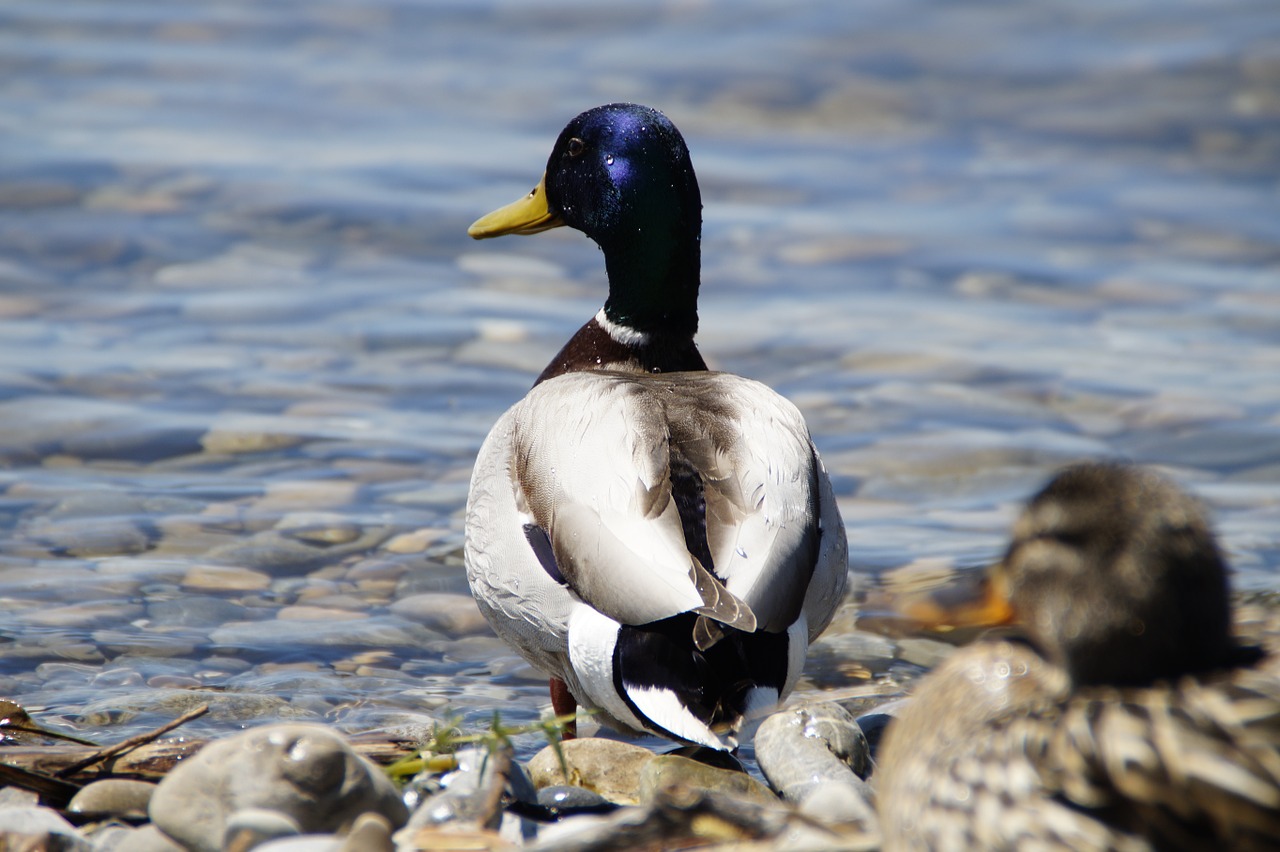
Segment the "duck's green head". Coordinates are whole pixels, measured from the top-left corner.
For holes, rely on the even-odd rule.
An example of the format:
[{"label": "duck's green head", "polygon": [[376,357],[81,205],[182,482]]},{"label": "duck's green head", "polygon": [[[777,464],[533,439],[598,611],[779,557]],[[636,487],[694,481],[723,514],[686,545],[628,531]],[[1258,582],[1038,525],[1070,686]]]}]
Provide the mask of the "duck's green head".
[{"label": "duck's green head", "polygon": [[611,104],[586,111],[571,121],[560,134],[551,153],[543,179],[527,196],[476,221],[467,232],[476,240],[513,233],[532,234],[564,225],[582,231],[599,245],[605,254],[611,288],[605,311],[613,321],[641,331],[662,330],[691,333],[696,326],[701,206],[699,189],[686,144],[676,127],[658,110],[634,104]]}]

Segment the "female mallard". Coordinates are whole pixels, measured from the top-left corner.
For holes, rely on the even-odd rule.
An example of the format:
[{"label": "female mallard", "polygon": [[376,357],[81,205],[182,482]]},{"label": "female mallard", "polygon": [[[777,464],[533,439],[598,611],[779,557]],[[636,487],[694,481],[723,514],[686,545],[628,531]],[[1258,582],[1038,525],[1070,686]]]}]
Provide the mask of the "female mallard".
[{"label": "female mallard", "polygon": [[572,712],[575,702],[599,710],[624,727],[720,749],[732,749],[743,721],[770,711],[795,686],[810,642],[827,626],[846,589],[846,537],[829,481],[800,414],[792,404],[758,382],[708,370],[695,345],[702,202],[684,138],[664,115],[646,107],[619,103],[592,109],[572,120],[555,143],[543,179],[528,196],[477,221],[468,231],[473,238],[535,233],[565,224],[586,233],[603,250],[610,292],[603,308],[575,334],[540,375],[531,391],[499,419],[478,453],[467,506],[465,558],[471,590],[494,630],[536,667],[549,674],[555,712]]},{"label": "female mallard", "polygon": [[878,792],[885,849],[1273,849],[1280,846],[1280,677],[1257,649],[1239,647],[1231,637],[1226,569],[1204,513],[1195,501],[1153,473],[1121,465],[1085,464],[1066,469],[1033,499],[1015,527],[1012,545],[987,584],[992,596],[980,619],[989,623],[1017,616],[1033,645],[989,640],[960,650],[924,679],[913,701],[887,731]]}]

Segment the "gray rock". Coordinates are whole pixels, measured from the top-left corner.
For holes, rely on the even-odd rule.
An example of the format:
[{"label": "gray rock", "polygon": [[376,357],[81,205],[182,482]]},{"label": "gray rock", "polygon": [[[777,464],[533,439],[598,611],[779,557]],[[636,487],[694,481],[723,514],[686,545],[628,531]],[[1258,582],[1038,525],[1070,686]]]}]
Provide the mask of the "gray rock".
[{"label": "gray rock", "polygon": [[841,783],[828,783],[819,786],[808,793],[799,805],[800,812],[815,819],[825,825],[838,824],[856,824],[868,826],[875,826],[875,816],[867,795],[862,788],[853,784]]},{"label": "gray rock", "polygon": [[[0,811],[6,808],[37,807],[39,800],[39,795],[34,792],[21,789],[16,787],[7,786],[0,789]],[[6,713],[12,712],[11,708],[5,707]]]},{"label": "gray rock", "polygon": [[97,647],[90,643],[82,641],[79,632],[49,631],[32,635],[19,635],[9,644],[5,646],[4,653],[7,662],[11,663],[19,659],[31,661],[42,659],[51,659],[63,661],[72,660],[89,663],[99,663],[104,661],[105,657]]},{"label": "gray rock", "polygon": [[341,736],[319,725],[287,724],[262,727],[210,744],[192,759],[174,768],[161,783],[150,803],[151,820],[169,836],[199,852],[218,852],[232,815],[247,808],[273,809],[295,821],[303,833],[346,832],[360,815],[370,810],[382,814],[394,825],[402,825],[409,815],[395,788],[378,767],[356,754]]},{"label": "gray rock", "polygon": [[342,852],[344,845],[344,839],[334,834],[310,834],[306,835],[268,840],[260,845],[237,847],[226,846],[225,849],[252,849],[256,852]]},{"label": "gray rock", "polygon": [[553,785],[537,791],[537,803],[542,807],[568,813],[584,810],[606,810],[614,804],[599,794],[581,787],[566,785]]},{"label": "gray rock", "polygon": [[334,549],[315,545],[281,534],[274,530],[269,530],[245,539],[237,540],[210,549],[204,556],[211,561],[259,570],[272,576],[288,576],[302,574],[334,558],[341,558],[341,553],[331,553]]},{"label": "gray rock", "polygon": [[71,800],[67,808],[69,812],[92,818],[124,817],[131,818],[145,817],[150,799],[157,786],[153,783],[137,780],[112,778],[100,780],[86,785]]},{"label": "gray rock", "polygon": [[147,616],[158,625],[172,625],[209,627],[245,619],[246,607],[232,601],[208,595],[186,595],[175,599],[154,601],[147,606]]},{"label": "gray rock", "polygon": [[675,754],[665,754],[657,757],[645,764],[641,770],[639,785],[639,797],[643,803],[653,802],[664,788],[679,784],[692,789],[721,793],[742,801],[773,803],[777,801],[777,796],[764,784],[742,771],[720,768]]},{"label": "gray rock", "polygon": [[200,452],[203,430],[195,427],[173,426],[156,426],[148,421],[68,436],[62,444],[62,451],[81,458],[123,460],[145,463]]},{"label": "gray rock", "polygon": [[361,536],[361,528],[342,515],[328,512],[295,512],[285,516],[276,524],[275,529],[283,535],[312,545],[325,546],[349,544]]},{"label": "gray rock", "polygon": [[184,847],[165,835],[155,826],[151,824],[132,829],[113,826],[96,833],[92,837],[94,852],[189,852]]},{"label": "gray rock", "polygon": [[[205,555],[210,561],[262,570],[274,576],[290,576],[304,573],[316,567],[336,563],[346,556],[366,552],[374,548],[392,533],[387,527],[361,527],[356,535],[347,536],[336,532],[325,539],[323,533],[316,533],[320,539],[305,539],[274,529],[262,531],[246,539],[232,541],[209,550]],[[342,540],[334,540],[334,535],[338,536]]]},{"label": "gray rock", "polygon": [[95,560],[95,572],[101,579],[124,578],[147,584],[143,591],[160,588],[159,584],[179,582],[190,567],[189,560],[156,558],[148,556],[123,555],[102,558]]},{"label": "gray rock", "polygon": [[343,840],[340,848],[341,852],[394,852],[395,846],[392,837],[394,826],[381,814],[368,812],[357,818],[351,830]]},{"label": "gray rock", "polygon": [[301,828],[297,820],[282,812],[265,808],[251,807],[239,810],[229,816],[226,824],[222,846],[223,849],[253,849],[265,845],[268,841],[280,838],[296,837],[302,833]]},{"label": "gray rock", "polygon": [[860,714],[855,720],[869,743],[873,760],[885,731],[892,721],[911,700],[908,696],[888,701]]},{"label": "gray rock", "polygon": [[42,608],[24,613],[21,618],[26,623],[41,627],[68,628],[90,628],[103,624],[117,624],[126,623],[139,617],[144,611],[142,605],[123,600],[103,600]]},{"label": "gray rock", "polygon": [[132,657],[178,658],[186,658],[194,652],[199,639],[189,634],[183,634],[171,631],[154,631],[126,627],[117,631],[113,629],[97,630],[92,633],[93,640],[100,647],[117,655],[126,655]]},{"label": "gray rock", "polygon": [[[772,787],[787,800],[799,804],[803,810],[828,822],[874,825],[873,793],[864,779],[870,776],[872,767],[868,742],[852,715],[838,705],[829,702],[804,705],[773,714],[760,725],[754,741],[758,765]],[[844,792],[833,792],[836,787],[844,788]],[[819,796],[810,806],[809,799]]]},{"label": "gray rock", "polygon": [[92,846],[89,841],[80,836],[76,829],[53,809],[28,805],[0,807],[0,849],[58,850],[62,852],[91,852]]},{"label": "gray rock", "polygon": [[642,768],[657,757],[653,752],[639,746],[620,741],[600,738],[582,738],[563,742],[559,744],[569,771],[566,778],[554,746],[547,746],[531,759],[527,766],[531,778],[538,788],[570,784],[588,789],[610,801],[622,804],[634,804],[640,802],[640,781]]},{"label": "gray rock", "polygon": [[111,517],[54,519],[44,520],[32,524],[28,532],[30,536],[43,542],[53,551],[81,558],[141,553],[149,547],[150,538],[137,522],[129,517]]},{"label": "gray rock", "polygon": [[233,622],[211,632],[210,639],[214,646],[275,651],[282,647],[334,647],[421,648],[432,642],[443,638],[440,634],[398,618],[353,618],[342,621],[279,620],[258,622]]},{"label": "gray rock", "polygon": [[470,595],[439,593],[421,593],[400,599],[391,604],[389,609],[392,613],[440,631],[451,637],[456,637],[489,632],[490,628]]},{"label": "gray rock", "polygon": [[215,428],[204,434],[200,439],[200,444],[207,453],[232,455],[265,452],[289,448],[305,442],[305,436],[258,430],[247,425],[242,428],[231,426]]},{"label": "gray rock", "polygon": [[384,815],[377,814],[361,814],[351,827],[351,831],[344,837],[332,834],[306,834],[301,837],[282,838],[268,841],[258,846],[233,848],[251,848],[258,852],[396,852],[396,845],[392,841],[392,826]]},{"label": "gray rock", "polygon": [[70,604],[66,606],[48,606],[22,614],[22,621],[37,627],[57,627],[86,629],[96,627],[100,624],[117,624],[128,623],[142,614],[142,606],[122,600],[104,600],[81,604]]},{"label": "gray rock", "polygon": [[209,704],[211,718],[221,721],[248,722],[264,718],[311,718],[310,714],[299,710],[287,700],[275,695],[208,690],[156,688],[101,699],[88,704],[76,719],[78,724],[92,726],[123,723],[143,713],[155,713],[170,717],[182,714],[202,704]]}]

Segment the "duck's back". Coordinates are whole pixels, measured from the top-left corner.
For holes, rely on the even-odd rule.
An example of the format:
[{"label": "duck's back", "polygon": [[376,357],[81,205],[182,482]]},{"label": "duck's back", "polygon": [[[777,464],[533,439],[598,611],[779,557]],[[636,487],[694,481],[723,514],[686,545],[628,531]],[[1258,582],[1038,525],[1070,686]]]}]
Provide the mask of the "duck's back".
[{"label": "duck's back", "polygon": [[[703,371],[652,375],[612,371],[573,372],[540,383],[499,420],[478,456],[468,507],[467,568],[476,597],[497,632],[540,667],[563,676],[580,700],[586,694],[565,657],[570,614],[582,603],[622,625],[646,625],[693,611],[738,630],[783,633],[800,623],[805,644],[825,629],[842,599],[846,581],[847,545],[830,485],[798,409],[761,383],[729,374]],[[792,664],[777,692],[786,694],[799,672]],[[705,639],[714,643],[718,626]]]},{"label": "duck's back", "polygon": [[[571,373],[539,384],[498,422],[478,457],[469,508],[468,560],[471,573],[489,581],[499,599],[505,587],[518,598],[529,593],[496,578],[514,558],[526,568],[512,578],[542,586],[542,577],[570,586],[578,596],[622,624],[642,624],[698,606],[684,586],[693,556],[755,611],[760,629],[783,631],[798,617],[815,573],[818,577],[808,627],[812,637],[825,628],[841,598],[845,579],[842,526],[822,514],[834,507],[829,485],[800,413],[790,402],[760,383],[727,373],[697,372],[650,376],[601,371]],[[525,523],[545,531],[555,570],[528,543]],[[513,513],[523,521],[517,534],[495,538],[495,527]]]}]

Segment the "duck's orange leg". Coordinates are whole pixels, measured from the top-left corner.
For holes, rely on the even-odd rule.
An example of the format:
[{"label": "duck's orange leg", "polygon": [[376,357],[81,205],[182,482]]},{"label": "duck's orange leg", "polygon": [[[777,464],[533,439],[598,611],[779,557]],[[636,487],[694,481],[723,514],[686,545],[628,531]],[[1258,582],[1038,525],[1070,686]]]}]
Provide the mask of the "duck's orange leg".
[{"label": "duck's orange leg", "polygon": [[[576,715],[577,707],[577,702],[562,679],[552,676],[549,680],[549,688],[553,711],[556,716]],[[563,739],[567,740],[576,738],[576,718],[566,724],[564,728]]]}]

